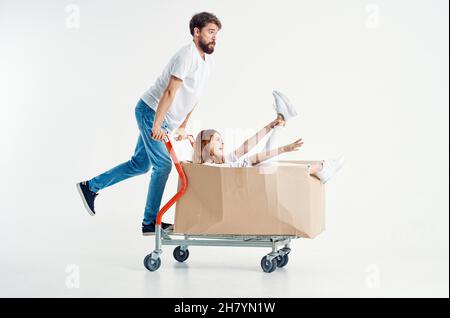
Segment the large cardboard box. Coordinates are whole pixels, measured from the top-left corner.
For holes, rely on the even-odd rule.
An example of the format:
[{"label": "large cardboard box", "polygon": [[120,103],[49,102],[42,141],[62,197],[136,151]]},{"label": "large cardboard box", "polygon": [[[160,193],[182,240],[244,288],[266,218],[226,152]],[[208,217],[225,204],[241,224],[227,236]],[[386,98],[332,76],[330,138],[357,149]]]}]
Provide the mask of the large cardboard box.
[{"label": "large cardboard box", "polygon": [[182,166],[186,175],[188,184],[186,192],[176,204],[174,231],[178,233],[193,234],[215,234],[258,235],[289,235],[298,237],[313,238],[325,230],[325,200],[324,185],[315,177],[309,175],[307,164],[315,161],[278,161],[266,166],[261,166],[245,168],[233,168],[194,164],[183,161]]}]

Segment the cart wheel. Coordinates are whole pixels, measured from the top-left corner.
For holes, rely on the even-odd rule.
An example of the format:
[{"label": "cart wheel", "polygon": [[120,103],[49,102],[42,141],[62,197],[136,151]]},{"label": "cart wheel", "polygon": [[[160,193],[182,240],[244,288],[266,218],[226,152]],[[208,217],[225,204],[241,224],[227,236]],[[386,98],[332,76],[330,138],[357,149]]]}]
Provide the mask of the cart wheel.
[{"label": "cart wheel", "polygon": [[158,257],[156,260],[151,258],[151,254],[148,254],[144,259],[144,265],[147,270],[151,271],[155,271],[160,267],[161,263],[161,259]]},{"label": "cart wheel", "polygon": [[189,256],[189,251],[187,248],[184,252],[181,248],[181,246],[178,246],[174,249],[173,254],[174,258],[179,262],[183,262],[186,261]]},{"label": "cart wheel", "polygon": [[269,273],[273,272],[277,267],[277,263],[276,258],[272,259],[270,262],[267,256],[264,256],[261,261],[261,266],[264,272]]},{"label": "cart wheel", "polygon": [[276,259],[277,263],[277,267],[281,268],[287,265],[287,264],[289,260],[288,254],[283,255],[285,256],[278,256]]}]

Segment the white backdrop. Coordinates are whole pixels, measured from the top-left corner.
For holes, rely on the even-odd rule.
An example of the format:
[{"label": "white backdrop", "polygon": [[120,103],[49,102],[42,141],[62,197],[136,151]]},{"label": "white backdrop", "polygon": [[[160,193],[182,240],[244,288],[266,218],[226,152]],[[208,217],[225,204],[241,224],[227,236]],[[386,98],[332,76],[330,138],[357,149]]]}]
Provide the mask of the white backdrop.
[{"label": "white backdrop", "polygon": [[[448,1],[438,1],[364,1],[210,1],[0,1],[0,140],[2,177],[0,181],[0,296],[49,296],[70,297],[93,296],[239,296],[272,297],[351,296],[362,297],[433,296],[448,297],[448,162],[448,66]],[[153,249],[153,239],[141,237],[140,228],[149,175],[129,179],[102,191],[96,201],[97,216],[93,218],[84,210],[74,185],[131,158],[138,134],[133,111],[138,98],[158,76],[174,52],[191,40],[188,27],[190,16],[203,10],[215,13],[223,23],[214,53],[215,67],[198,108],[192,116],[191,131],[214,127],[233,139],[232,129],[250,133],[274,118],[271,92],[274,88],[285,93],[296,106],[300,115],[288,123],[282,143],[302,137],[305,143],[299,152],[283,155],[282,159],[323,159],[344,154],[348,162],[341,172],[326,185],[327,231],[314,240],[295,241],[289,267],[269,275],[261,272],[258,261],[267,251],[220,248],[193,248],[188,264],[174,264],[170,249],[164,250],[162,267],[157,273],[146,272],[141,259]],[[175,193],[177,178],[174,168],[163,198],[164,203]],[[169,212],[167,220],[173,221],[173,213]]]}]

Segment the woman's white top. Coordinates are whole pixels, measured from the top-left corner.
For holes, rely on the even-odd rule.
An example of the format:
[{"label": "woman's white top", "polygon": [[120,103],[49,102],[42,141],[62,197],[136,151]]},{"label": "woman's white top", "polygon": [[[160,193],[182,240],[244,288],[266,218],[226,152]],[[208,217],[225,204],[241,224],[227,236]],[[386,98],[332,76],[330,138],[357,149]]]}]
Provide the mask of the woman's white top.
[{"label": "woman's white top", "polygon": [[252,165],[249,159],[247,158],[237,158],[234,152],[234,151],[224,156],[225,163],[221,164],[205,162],[204,164],[208,165],[226,167],[251,167]]}]

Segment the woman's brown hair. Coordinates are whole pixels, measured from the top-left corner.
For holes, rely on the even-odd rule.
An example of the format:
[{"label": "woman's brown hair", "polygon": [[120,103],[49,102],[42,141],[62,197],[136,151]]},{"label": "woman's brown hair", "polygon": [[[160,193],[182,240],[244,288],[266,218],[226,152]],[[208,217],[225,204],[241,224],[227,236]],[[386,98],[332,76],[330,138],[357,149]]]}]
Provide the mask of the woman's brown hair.
[{"label": "woman's brown hair", "polygon": [[201,164],[206,162],[210,162],[211,157],[210,150],[208,146],[209,142],[210,144],[211,139],[215,133],[219,134],[217,130],[211,129],[206,129],[208,130],[203,130],[199,132],[196,138],[194,146],[193,163]]}]

